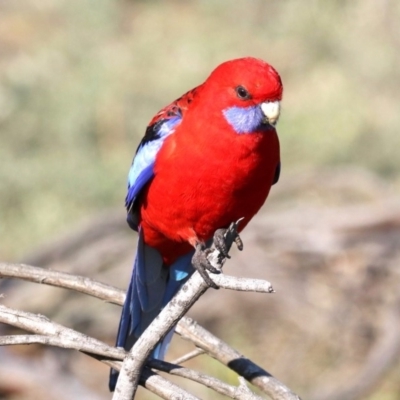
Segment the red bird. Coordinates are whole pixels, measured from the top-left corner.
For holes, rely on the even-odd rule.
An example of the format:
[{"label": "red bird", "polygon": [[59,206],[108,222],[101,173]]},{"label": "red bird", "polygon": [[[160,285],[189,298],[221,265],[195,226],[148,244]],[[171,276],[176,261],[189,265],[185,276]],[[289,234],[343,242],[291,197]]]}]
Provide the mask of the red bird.
[{"label": "red bird", "polygon": [[[139,242],[131,280],[121,318],[116,345],[129,349],[163,307],[173,296],[195,268],[211,286],[216,286],[204,270],[213,270],[207,260],[204,250],[217,229],[228,227],[230,223],[243,217],[239,230],[243,229],[264,203],[272,185],[278,181],[280,170],[279,142],[275,126],[278,121],[283,88],[279,74],[271,65],[259,59],[247,57],[228,61],[218,66],[204,82],[163,109],[152,119],[138,148],[129,173],[126,202],[129,226],[139,232]],[[162,358],[171,334],[155,350],[154,357]],[[112,373],[109,387],[113,390],[118,375]]]}]

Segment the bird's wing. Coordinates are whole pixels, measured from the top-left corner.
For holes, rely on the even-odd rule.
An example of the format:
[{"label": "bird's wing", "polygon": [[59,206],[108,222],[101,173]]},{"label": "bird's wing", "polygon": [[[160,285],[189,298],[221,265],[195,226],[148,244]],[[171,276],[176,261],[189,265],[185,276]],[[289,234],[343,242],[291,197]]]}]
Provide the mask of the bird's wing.
[{"label": "bird's wing", "polygon": [[144,136],[139,145],[132,163],[128,176],[128,191],[126,196],[125,203],[128,213],[128,222],[132,229],[137,230],[137,217],[135,214],[135,204],[139,194],[146,184],[150,182],[154,176],[154,166],[157,155],[167,137],[174,133],[175,129],[181,122],[184,117],[186,111],[199,91],[200,85],[182,96],[156,114],[147,128]]}]

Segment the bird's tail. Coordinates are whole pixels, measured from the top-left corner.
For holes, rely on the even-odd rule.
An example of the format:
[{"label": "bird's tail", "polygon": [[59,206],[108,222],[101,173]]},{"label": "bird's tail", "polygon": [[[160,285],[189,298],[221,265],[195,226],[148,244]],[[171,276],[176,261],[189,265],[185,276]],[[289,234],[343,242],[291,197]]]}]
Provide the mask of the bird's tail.
[{"label": "bird's tail", "polygon": [[[193,271],[191,260],[193,251],[181,257],[171,266],[166,268],[159,252],[144,243],[143,234],[139,228],[139,241],[131,279],[122,311],[117,337],[116,346],[125,348],[125,350],[129,350],[139,337],[155,318],[163,307],[169,302]],[[173,328],[154,350],[152,355],[154,358],[163,359],[173,335]],[[118,372],[112,369],[110,375],[109,385],[110,391],[114,391],[118,377]]]}]

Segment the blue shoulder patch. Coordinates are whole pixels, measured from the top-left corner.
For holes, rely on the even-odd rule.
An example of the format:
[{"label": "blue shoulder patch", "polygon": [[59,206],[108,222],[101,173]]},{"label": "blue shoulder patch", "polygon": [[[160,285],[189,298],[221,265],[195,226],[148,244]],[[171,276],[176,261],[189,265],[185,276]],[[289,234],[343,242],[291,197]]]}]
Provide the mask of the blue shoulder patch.
[{"label": "blue shoulder patch", "polygon": [[125,201],[125,205],[129,213],[132,209],[137,197],[143,188],[154,176],[154,164],[158,153],[166,138],[173,133],[175,128],[182,120],[181,113],[173,116],[171,118],[158,121],[147,129],[145,137],[142,139],[132,163],[128,176],[128,191]]}]

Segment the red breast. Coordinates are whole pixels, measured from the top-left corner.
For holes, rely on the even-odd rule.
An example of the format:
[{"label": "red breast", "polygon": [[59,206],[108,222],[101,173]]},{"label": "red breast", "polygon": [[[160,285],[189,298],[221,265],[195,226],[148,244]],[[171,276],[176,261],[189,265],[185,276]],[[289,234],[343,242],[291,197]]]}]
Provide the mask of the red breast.
[{"label": "red breast", "polygon": [[[240,227],[242,230],[265,201],[268,195],[279,159],[279,143],[275,128],[267,131],[240,135],[235,132],[221,119],[218,124],[206,118],[201,121],[187,114],[183,123],[177,128],[176,132],[167,139],[158,155],[155,167],[155,177],[144,191],[141,201],[141,221],[146,243],[160,251],[166,264],[170,264],[179,256],[189,251],[197,240],[205,241],[211,237],[216,229],[227,227],[232,221],[245,217]],[[190,126],[190,133],[185,130]]]}]

